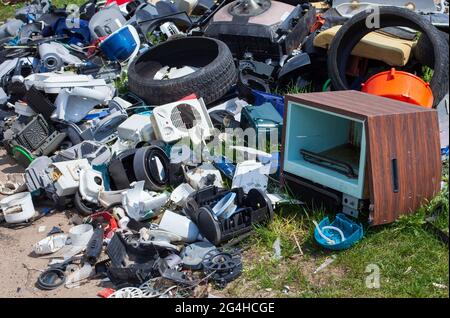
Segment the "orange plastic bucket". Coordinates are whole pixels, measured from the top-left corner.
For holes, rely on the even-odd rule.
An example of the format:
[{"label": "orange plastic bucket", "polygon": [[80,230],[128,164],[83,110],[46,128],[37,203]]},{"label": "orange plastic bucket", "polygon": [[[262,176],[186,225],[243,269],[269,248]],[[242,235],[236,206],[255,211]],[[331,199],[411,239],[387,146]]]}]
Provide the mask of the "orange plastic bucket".
[{"label": "orange plastic bucket", "polygon": [[408,72],[398,71],[393,68],[389,71],[387,71],[376,74],[369,78],[366,82],[362,84],[362,91],[371,94],[385,97],[410,103],[428,108],[432,108],[433,102],[433,96],[432,91],[428,83],[427,83],[417,76]]}]

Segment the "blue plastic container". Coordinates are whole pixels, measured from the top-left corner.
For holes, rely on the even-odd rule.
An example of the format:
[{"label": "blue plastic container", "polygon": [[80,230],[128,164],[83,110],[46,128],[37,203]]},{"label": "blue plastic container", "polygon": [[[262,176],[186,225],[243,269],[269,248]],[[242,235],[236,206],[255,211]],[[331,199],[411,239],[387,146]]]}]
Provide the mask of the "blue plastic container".
[{"label": "blue plastic container", "polygon": [[136,50],[139,45],[139,38],[136,31],[134,27],[130,25],[127,25],[117,30],[100,43],[99,47],[102,50],[109,60],[122,62],[127,60],[134,54]]},{"label": "blue plastic container", "polygon": [[255,90],[252,89],[252,92],[255,98],[254,105],[258,106],[263,104],[267,102],[272,104],[279,114],[280,114],[282,118],[284,114],[284,97],[282,96],[272,94],[261,91]]},{"label": "blue plastic container", "polygon": [[[329,239],[333,240],[336,243],[331,244],[319,234],[319,231],[316,226],[314,233],[314,237],[318,244],[327,249],[334,250],[342,250],[347,249],[351,247],[363,237],[363,229],[362,225],[355,222],[350,219],[345,215],[341,213],[336,215],[335,219],[331,224],[328,217],[325,217],[318,225],[324,235]],[[335,230],[327,228],[323,228],[329,226],[339,228],[343,232],[345,240],[342,240],[341,236],[339,232]]]}]

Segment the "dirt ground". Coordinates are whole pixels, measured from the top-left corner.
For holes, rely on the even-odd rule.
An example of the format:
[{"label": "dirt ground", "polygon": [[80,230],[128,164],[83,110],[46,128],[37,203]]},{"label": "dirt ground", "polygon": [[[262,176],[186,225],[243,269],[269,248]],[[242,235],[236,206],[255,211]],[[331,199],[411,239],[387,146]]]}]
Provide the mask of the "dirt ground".
[{"label": "dirt ground", "polygon": [[[68,217],[62,212],[57,212],[37,220],[29,227],[18,229],[9,229],[0,225],[0,278],[0,297],[71,297],[96,297],[97,292],[104,288],[102,280],[92,280],[71,289],[62,286],[52,291],[45,291],[38,289],[35,285],[41,270],[45,270],[50,259],[40,258],[32,255],[32,246],[41,239],[45,238],[48,232],[55,226],[59,227],[66,232],[71,227]],[[23,171],[19,165],[6,154],[5,150],[0,148],[0,182],[4,182],[6,173],[15,173]],[[40,233],[38,231],[41,226],[45,226],[45,230]],[[5,196],[0,195],[0,199]]]}]

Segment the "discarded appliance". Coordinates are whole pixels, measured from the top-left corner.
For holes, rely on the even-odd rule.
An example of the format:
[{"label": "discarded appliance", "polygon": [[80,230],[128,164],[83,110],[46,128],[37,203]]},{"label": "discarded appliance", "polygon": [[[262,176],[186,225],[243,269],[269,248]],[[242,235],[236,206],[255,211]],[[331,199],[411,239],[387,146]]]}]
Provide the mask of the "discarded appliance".
[{"label": "discarded appliance", "polygon": [[86,169],[91,169],[87,159],[78,159],[80,160],[75,160],[59,162],[55,162],[51,164],[52,170],[51,177],[54,182],[56,193],[59,197],[74,195],[78,191],[79,187],[79,183],[81,170]]},{"label": "discarded appliance", "polygon": [[71,54],[69,50],[63,45],[57,42],[50,42],[46,43],[39,44],[39,54],[41,58],[42,65],[44,66],[47,71],[52,71],[59,70],[64,66],[81,64],[82,62],[79,58]]},{"label": "discarded appliance", "polygon": [[150,141],[152,138],[153,130],[152,125],[150,121],[150,116],[147,114],[138,113],[140,114],[134,114],[132,115],[117,127],[118,135],[121,139],[135,141],[135,142]]},{"label": "discarded appliance", "polygon": [[167,143],[175,142],[183,138],[189,137],[194,144],[199,144],[202,140],[211,136],[212,135],[213,127],[211,120],[202,99],[188,99],[156,107],[153,109],[153,113],[150,117],[153,128],[157,139],[162,140]]},{"label": "discarded appliance", "polygon": [[265,103],[259,106],[247,106],[242,109],[241,118],[241,126],[244,130],[248,128],[253,128],[256,135],[256,146],[260,147],[258,143],[264,140],[266,144],[277,144],[281,140],[283,119],[271,103]]},{"label": "discarded appliance", "polygon": [[339,250],[348,249],[360,240],[363,236],[363,230],[362,225],[355,222],[342,213],[338,213],[331,224],[327,216],[320,223],[316,225],[314,233],[315,240],[324,248],[334,250]]},{"label": "discarded appliance", "polygon": [[121,12],[119,7],[114,4],[105,7],[95,13],[92,17],[89,22],[89,28],[91,35],[93,39],[97,39],[111,34],[126,24],[127,21]]},{"label": "discarded appliance", "polygon": [[158,257],[158,251],[151,245],[137,246],[127,243],[121,233],[116,232],[109,243],[106,249],[106,252],[112,262],[108,267],[108,276],[112,283],[117,286],[139,286],[155,275],[154,264]]},{"label": "discarded appliance", "polygon": [[7,223],[18,223],[27,222],[35,216],[35,211],[30,192],[23,192],[21,193],[14,194],[0,200],[0,209],[2,210],[4,218]]},{"label": "discarded appliance", "polygon": [[362,84],[362,90],[363,92],[376,95],[394,99],[429,108],[433,107],[433,94],[429,84],[424,81],[419,77],[413,74],[407,72],[397,71],[393,68],[389,71],[387,71],[376,74],[369,78],[366,82]]},{"label": "discarded appliance", "polygon": [[140,46],[140,42],[139,35],[136,29],[131,25],[126,25],[115,31],[107,37],[107,38],[100,42],[99,48],[105,53],[109,60],[114,61],[125,62],[128,60],[132,60],[137,54],[139,50]]},{"label": "discarded appliance", "polygon": [[[57,148],[67,135],[58,131],[45,120],[43,116],[39,114],[32,119],[11,141],[8,141],[8,146],[16,159],[26,167],[31,162],[33,157],[52,154]],[[25,156],[27,160],[19,158]]]},{"label": "discarded appliance", "polygon": [[[436,111],[386,98],[355,91],[339,91],[335,92],[311,93],[286,96],[283,145],[281,164],[281,180],[292,190],[313,205],[324,204],[328,212],[341,212],[357,217],[359,213],[368,214],[369,222],[374,225],[393,222],[399,215],[412,213],[426,200],[431,198],[439,191],[441,171],[438,121]],[[421,158],[419,161],[411,158]]]},{"label": "discarded appliance", "polygon": [[[251,189],[246,195],[241,187],[239,188],[230,190],[216,187],[206,187],[191,194],[187,200],[184,209],[184,213],[198,226],[200,233],[212,243],[216,245],[221,244],[235,237],[237,237],[252,230],[254,225],[266,222],[272,219],[274,214],[271,202],[267,196],[261,191],[257,189]],[[217,206],[222,199],[231,193],[235,196],[229,196],[226,201],[233,197],[233,201],[229,203],[222,201],[220,207]],[[216,213],[221,209],[232,213],[220,213],[218,217]],[[231,209],[230,205],[235,205],[235,208]]]}]

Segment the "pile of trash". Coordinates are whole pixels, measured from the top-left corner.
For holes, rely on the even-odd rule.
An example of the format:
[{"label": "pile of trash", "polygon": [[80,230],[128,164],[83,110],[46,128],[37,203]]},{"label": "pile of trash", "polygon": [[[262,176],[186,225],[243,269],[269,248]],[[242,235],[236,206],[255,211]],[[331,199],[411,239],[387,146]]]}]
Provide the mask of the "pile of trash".
[{"label": "pile of trash", "polygon": [[[440,147],[448,152],[448,1],[418,0],[405,4],[400,1],[370,1],[328,0],[323,2],[254,0],[127,0],[87,1],[81,6],[54,7],[50,0],[33,0],[17,10],[15,16],[0,26],[0,141],[10,156],[26,170],[23,174],[8,175],[8,181],[1,185],[1,194],[9,195],[0,201],[4,223],[11,227],[29,224],[49,213],[37,211],[34,206],[49,200],[52,208],[62,211],[72,207],[81,217],[68,233],[56,230],[34,245],[35,255],[51,255],[50,267],[39,276],[37,286],[45,290],[74,285],[86,279],[108,278],[116,288],[102,291],[103,297],[191,297],[196,287],[208,283],[223,287],[241,274],[243,268],[241,252],[237,246],[257,226],[267,224],[280,204],[300,204],[283,192],[283,160],[296,159],[300,154],[283,153],[288,144],[286,124],[294,116],[284,95],[293,91],[303,93],[357,90],[411,104],[418,109],[446,108],[446,137]],[[359,240],[362,236],[362,227],[342,214],[342,221],[317,227],[316,235],[322,246],[334,245],[326,235],[332,226],[341,244],[348,232]],[[323,166],[335,172],[347,164],[301,150],[306,162],[321,165],[321,178],[314,178],[309,170],[297,176],[319,184],[324,175]],[[335,188],[344,194],[343,213],[354,217],[356,209],[368,209],[365,204],[349,205],[345,186]],[[312,114],[308,120],[314,127],[326,124]],[[358,227],[344,232],[335,227],[338,223]]]}]

